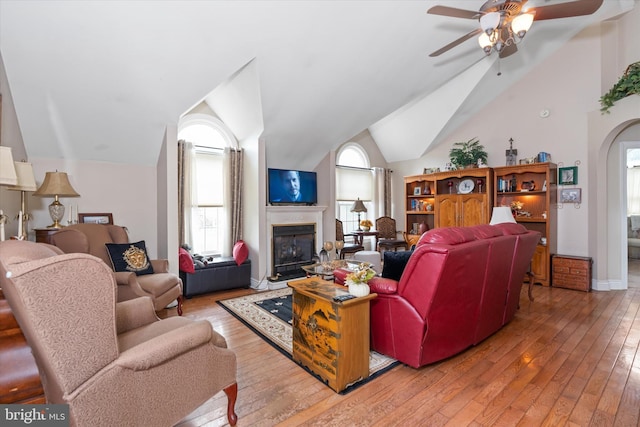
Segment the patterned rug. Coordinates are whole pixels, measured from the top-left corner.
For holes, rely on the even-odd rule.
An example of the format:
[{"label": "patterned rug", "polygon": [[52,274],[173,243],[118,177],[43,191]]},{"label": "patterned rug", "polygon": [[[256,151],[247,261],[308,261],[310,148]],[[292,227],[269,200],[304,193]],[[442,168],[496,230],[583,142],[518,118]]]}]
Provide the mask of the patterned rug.
[{"label": "patterned rug", "polygon": [[[286,288],[262,292],[242,297],[219,301],[220,305],[286,356],[292,359],[292,288]],[[399,364],[396,360],[375,352],[371,350],[369,361],[370,376],[349,386],[339,394],[345,394],[359,386],[368,382]],[[311,373],[304,366],[300,367]]]}]

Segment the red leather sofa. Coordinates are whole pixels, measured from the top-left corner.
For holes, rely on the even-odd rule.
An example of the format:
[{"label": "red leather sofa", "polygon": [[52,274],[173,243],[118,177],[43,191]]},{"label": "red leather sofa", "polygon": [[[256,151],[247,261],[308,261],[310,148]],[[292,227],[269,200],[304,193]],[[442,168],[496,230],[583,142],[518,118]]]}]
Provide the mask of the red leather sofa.
[{"label": "red leather sofa", "polygon": [[[369,283],[371,290],[379,295],[371,302],[371,348],[416,368],[450,357],[481,341],[497,331],[514,317],[518,306],[521,286],[540,237],[540,233],[528,230],[518,223],[433,229],[423,234],[409,260],[399,281],[375,276]],[[343,284],[347,271],[342,270],[335,273],[336,282]]]}]

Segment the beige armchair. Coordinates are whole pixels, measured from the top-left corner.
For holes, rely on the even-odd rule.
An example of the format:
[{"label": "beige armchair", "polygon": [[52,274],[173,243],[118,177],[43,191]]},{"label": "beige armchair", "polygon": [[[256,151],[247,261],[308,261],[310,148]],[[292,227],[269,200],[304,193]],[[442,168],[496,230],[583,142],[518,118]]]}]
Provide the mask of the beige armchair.
[{"label": "beige armchair", "polygon": [[208,321],[175,316],[160,321],[156,316],[150,298],[144,297],[116,303],[117,288],[112,272],[103,261],[91,255],[78,253],[60,255],[48,245],[25,241],[0,241],[0,285],[35,357],[48,403],[69,405],[71,426],[173,426],[222,389],[227,395],[227,418],[231,425],[236,425],[235,403],[237,398],[236,367],[236,353],[226,348],[226,340],[215,331]]},{"label": "beige armchair", "polygon": [[[160,311],[176,299],[178,303],[177,310],[179,315],[182,315],[182,280],[176,275],[168,272],[168,260],[149,260],[155,273],[137,276],[134,272],[113,272],[115,278],[118,285],[118,301],[124,301],[142,296],[147,296],[151,298],[156,311]],[[87,223],[71,225],[62,229],[51,236],[51,243],[66,253],[84,253],[96,256],[104,261],[111,268],[113,266],[106,247],[106,243],[128,243],[129,239],[126,229],[120,226]]]}]

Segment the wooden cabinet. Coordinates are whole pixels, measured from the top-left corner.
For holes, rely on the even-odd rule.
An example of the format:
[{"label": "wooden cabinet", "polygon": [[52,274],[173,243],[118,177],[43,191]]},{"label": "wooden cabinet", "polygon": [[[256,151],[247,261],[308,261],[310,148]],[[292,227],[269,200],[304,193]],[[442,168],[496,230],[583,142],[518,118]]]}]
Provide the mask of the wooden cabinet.
[{"label": "wooden cabinet", "polygon": [[557,248],[557,166],[552,163],[536,163],[525,165],[509,166],[494,168],[494,206],[512,206],[512,204],[520,204],[521,208],[516,215],[516,221],[529,229],[540,232],[542,238],[535,251],[531,266],[535,282],[546,286],[550,286],[551,270],[551,255],[555,253]]},{"label": "wooden cabinet", "polygon": [[35,229],[36,241],[36,242],[41,243],[46,243],[51,244],[51,240],[50,239],[53,234],[54,234],[61,229],[58,228],[44,228],[40,229]]},{"label": "wooden cabinet", "polygon": [[405,177],[406,220],[406,232],[411,233],[418,223],[425,222],[431,228],[455,226],[468,226],[489,223],[493,201],[493,172],[491,168],[472,168],[462,170],[442,172],[428,175],[420,175]]},{"label": "wooden cabinet", "polygon": [[407,233],[417,235],[419,225],[424,222],[429,229],[434,228],[435,200],[435,182],[432,175],[417,175],[415,176],[409,176],[404,178],[405,184],[405,199],[406,203],[405,210],[405,228]]},{"label": "wooden cabinet", "polygon": [[342,302],[333,301],[334,296],[347,294],[346,287],[313,277],[287,283],[293,290],[293,359],[319,376],[330,387],[337,392],[344,390],[350,383],[369,377],[369,330],[370,320],[369,301],[377,296],[376,293]]},{"label": "wooden cabinet", "polygon": [[436,211],[436,227],[467,226],[488,223],[490,219],[487,208],[488,204],[486,195],[444,195],[437,198]]}]

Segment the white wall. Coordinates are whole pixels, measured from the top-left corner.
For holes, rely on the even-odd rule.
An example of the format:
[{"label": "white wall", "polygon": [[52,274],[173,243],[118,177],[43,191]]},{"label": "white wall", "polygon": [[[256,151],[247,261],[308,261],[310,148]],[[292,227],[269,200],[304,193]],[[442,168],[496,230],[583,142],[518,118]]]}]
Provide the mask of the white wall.
[{"label": "white wall", "polygon": [[[82,213],[113,213],[114,223],[128,228],[132,241],[145,240],[151,258],[155,258],[158,254],[156,203],[157,198],[156,167],[100,162],[77,161],[66,159],[48,159],[32,158],[36,183],[40,185],[47,171],[61,171],[67,173],[71,184],[81,197],[76,198],[60,198],[67,210],[64,221],[68,220],[68,213],[70,205]],[[47,207],[54,199],[35,197],[31,193],[27,193],[29,210],[33,215],[33,221],[29,223],[30,229],[46,227],[52,223]],[[29,240],[36,240],[32,231],[29,236]]]}]

